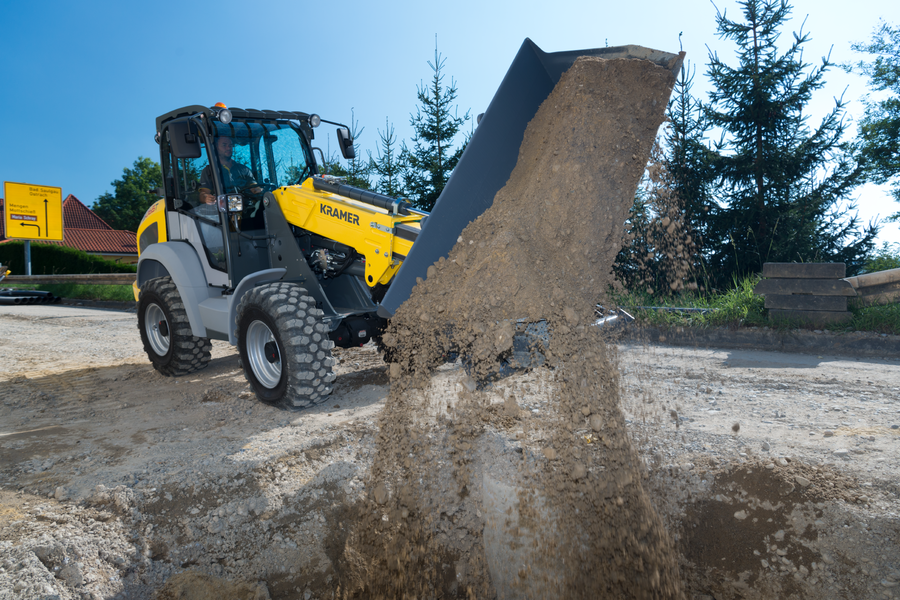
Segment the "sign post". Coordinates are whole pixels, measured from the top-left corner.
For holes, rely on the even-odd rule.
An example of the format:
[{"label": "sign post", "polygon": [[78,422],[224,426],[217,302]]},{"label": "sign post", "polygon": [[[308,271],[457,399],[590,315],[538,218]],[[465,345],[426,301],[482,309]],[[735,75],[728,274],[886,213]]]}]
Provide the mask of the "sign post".
[{"label": "sign post", "polygon": [[30,241],[63,241],[62,190],[57,187],[28,184],[4,182],[5,206],[5,230],[7,238],[24,240],[26,275],[31,275],[31,264]]}]

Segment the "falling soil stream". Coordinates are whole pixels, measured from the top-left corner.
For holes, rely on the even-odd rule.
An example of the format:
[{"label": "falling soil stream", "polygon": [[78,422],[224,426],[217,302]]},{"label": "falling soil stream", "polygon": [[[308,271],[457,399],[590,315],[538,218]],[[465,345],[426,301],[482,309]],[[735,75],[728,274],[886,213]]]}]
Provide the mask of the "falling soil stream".
[{"label": "falling soil stream", "polygon": [[[592,322],[593,308],[610,282],[610,267],[622,241],[623,225],[665,109],[674,78],[670,71],[645,60],[581,58],[566,72],[526,129],[515,170],[489,210],[466,228],[448,257],[434,264],[392,320],[383,340],[391,360],[392,389],[383,413],[368,502],[360,505],[359,520],[345,550],[348,595],[391,598],[520,596],[550,598],[672,598],[682,596],[673,545],[642,489],[638,458],[628,439],[620,406],[617,358]],[[518,409],[524,392],[512,383],[492,385],[511,353],[517,320],[548,323],[550,337],[541,354],[552,371],[553,399],[548,413],[535,417]],[[456,402],[433,407],[426,392],[439,366],[458,353],[470,376]],[[519,429],[520,444],[509,446],[503,423],[511,420]]]}]

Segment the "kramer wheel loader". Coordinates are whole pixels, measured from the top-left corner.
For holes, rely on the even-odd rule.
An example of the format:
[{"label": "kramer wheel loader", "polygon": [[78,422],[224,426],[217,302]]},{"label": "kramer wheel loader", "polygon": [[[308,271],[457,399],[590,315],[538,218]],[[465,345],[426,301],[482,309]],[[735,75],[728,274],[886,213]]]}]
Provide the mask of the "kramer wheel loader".
[{"label": "kramer wheel loader", "polygon": [[580,56],[650,60],[677,73],[683,56],[632,46],[546,53],[526,39],[481,120],[452,176],[430,214],[414,209],[409,202],[347,185],[320,170],[312,144],[321,122],[334,125],[344,159],[355,158],[349,128],[311,113],[198,106],[183,107],[156,118],[156,139],[160,146],[163,186],[157,191],[161,199],[149,208],[138,230],[139,263],[135,285],[139,332],[151,363],[163,375],[178,376],[202,369],[210,361],[211,339],[225,340],[238,347],[244,372],[259,400],[287,408],[305,408],[325,401],[334,383],[332,348],[360,345],[377,336],[432,263],[448,254],[465,226],[484,212],[513,170],[526,126],[563,74]]}]

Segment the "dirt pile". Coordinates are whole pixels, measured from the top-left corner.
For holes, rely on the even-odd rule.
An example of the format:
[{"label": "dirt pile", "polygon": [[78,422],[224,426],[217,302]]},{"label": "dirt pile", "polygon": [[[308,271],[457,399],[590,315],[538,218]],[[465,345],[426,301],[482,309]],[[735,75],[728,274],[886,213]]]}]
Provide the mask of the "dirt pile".
[{"label": "dirt pile", "polygon": [[[345,551],[345,593],[376,597],[568,597],[667,598],[681,595],[672,543],[643,493],[637,456],[630,444],[618,402],[619,380],[615,354],[591,324],[594,304],[604,296],[614,258],[622,243],[623,225],[665,109],[673,81],[673,73],[648,61],[581,58],[565,73],[526,130],[515,170],[489,210],[466,228],[448,257],[432,266],[394,317],[383,339],[391,357],[392,388],[382,419],[369,497]],[[529,389],[515,380],[484,389],[510,356],[517,320],[547,323],[551,335],[541,354],[550,368],[554,399],[542,415],[520,409]],[[467,371],[456,402],[434,407],[429,389],[440,384],[440,366],[457,353]]]}]

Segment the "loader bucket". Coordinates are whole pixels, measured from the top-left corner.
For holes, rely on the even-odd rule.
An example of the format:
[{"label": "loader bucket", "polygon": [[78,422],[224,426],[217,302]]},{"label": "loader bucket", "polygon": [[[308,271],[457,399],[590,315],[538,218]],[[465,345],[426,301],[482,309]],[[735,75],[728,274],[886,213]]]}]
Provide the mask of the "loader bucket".
[{"label": "loader bucket", "polygon": [[671,70],[677,77],[684,55],[667,53],[634,45],[547,53],[526,38],[483,116],[417,240],[395,277],[379,308],[379,316],[390,318],[409,297],[418,277],[425,278],[428,267],[450,252],[464,228],[490,207],[496,194],[507,182],[515,166],[526,127],[558,82],[563,73],[569,69],[578,57],[587,56],[611,59],[626,58],[649,60]]}]

